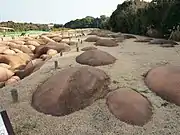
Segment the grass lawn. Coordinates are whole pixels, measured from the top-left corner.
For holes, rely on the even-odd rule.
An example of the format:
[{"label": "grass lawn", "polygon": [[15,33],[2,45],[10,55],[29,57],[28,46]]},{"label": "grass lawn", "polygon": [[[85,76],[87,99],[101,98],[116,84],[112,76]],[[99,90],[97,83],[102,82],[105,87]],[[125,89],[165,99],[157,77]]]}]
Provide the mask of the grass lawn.
[{"label": "grass lawn", "polygon": [[[21,32],[5,32],[5,35],[7,37],[11,37],[12,36],[16,37],[22,35],[20,34],[25,33],[25,35],[30,35],[39,34],[46,33],[46,31],[23,31]],[[0,32],[0,37],[4,37],[3,36],[4,33],[2,32]]]}]

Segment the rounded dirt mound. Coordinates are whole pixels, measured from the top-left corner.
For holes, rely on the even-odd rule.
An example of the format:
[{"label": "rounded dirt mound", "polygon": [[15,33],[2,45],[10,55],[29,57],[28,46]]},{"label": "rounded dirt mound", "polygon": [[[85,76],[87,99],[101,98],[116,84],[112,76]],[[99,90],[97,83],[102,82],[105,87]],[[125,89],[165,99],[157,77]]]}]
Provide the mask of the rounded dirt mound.
[{"label": "rounded dirt mound", "polygon": [[148,42],[149,42],[154,39],[150,38],[141,38],[143,39],[138,39],[133,42],[143,42],[141,43]]},{"label": "rounded dirt mound", "polygon": [[91,36],[93,37],[88,37],[88,38],[84,40],[87,42],[97,42],[100,38],[96,36]]},{"label": "rounded dirt mound", "polygon": [[117,59],[108,53],[103,51],[97,50],[90,50],[88,51],[87,51],[83,53],[76,57],[76,62],[81,64],[93,66],[98,66],[107,65],[115,63],[116,60]]},{"label": "rounded dirt mound", "polygon": [[34,58],[39,58],[41,55],[46,54],[49,49],[52,49],[57,51],[58,53],[62,51],[65,52],[71,51],[70,50],[69,44],[68,46],[66,43],[59,43],[49,42],[48,44],[39,46],[35,48],[37,49],[34,50],[35,55]]},{"label": "rounded dirt mound", "polygon": [[175,41],[163,39],[154,39],[150,41],[149,44],[166,44],[177,45],[179,44],[175,42]]},{"label": "rounded dirt mound", "polygon": [[166,100],[176,104],[176,105],[180,105],[180,70],[180,66],[162,66],[150,70],[147,74],[145,80],[145,84],[154,92],[162,98]]},{"label": "rounded dirt mound", "polygon": [[85,47],[80,50],[84,51],[95,50],[97,50],[97,48],[92,46],[87,46],[89,47]]},{"label": "rounded dirt mound", "polygon": [[106,101],[106,102],[111,113],[120,120],[129,124],[135,125],[142,126],[147,123],[150,119],[152,115],[152,107],[150,102],[144,97],[140,94],[130,89],[125,89],[122,89],[114,91],[108,94]]},{"label": "rounded dirt mound", "polygon": [[113,47],[118,46],[117,42],[110,39],[102,39],[98,40],[95,44],[97,46],[102,46],[109,47]]},{"label": "rounded dirt mound", "polygon": [[55,116],[64,116],[84,108],[90,105],[95,101],[99,99],[104,97],[109,91],[108,85],[110,84],[110,79],[108,75],[103,71],[102,70],[87,66],[82,66],[84,67],[76,67],[70,68],[63,70],[51,77],[34,92],[32,98],[32,105],[37,111],[41,112]]}]

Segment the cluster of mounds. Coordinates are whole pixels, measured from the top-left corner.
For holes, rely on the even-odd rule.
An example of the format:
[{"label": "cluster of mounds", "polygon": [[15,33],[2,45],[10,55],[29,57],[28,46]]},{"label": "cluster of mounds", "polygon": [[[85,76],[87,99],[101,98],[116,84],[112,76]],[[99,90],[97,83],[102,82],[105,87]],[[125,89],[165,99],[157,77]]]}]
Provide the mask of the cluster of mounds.
[{"label": "cluster of mounds", "polygon": [[[33,37],[22,37],[18,39],[15,39],[7,41],[1,41],[0,44],[0,77],[1,87],[7,84],[11,84],[12,83],[17,82],[25,77],[38,70],[45,62],[58,53],[62,52],[66,52],[70,51],[70,47],[69,45],[75,44],[77,43],[70,41],[71,36],[67,41],[68,34],[64,35],[61,33],[46,33],[39,36]],[[75,37],[81,36],[81,33],[77,33]]]},{"label": "cluster of mounds", "polygon": [[[68,68],[60,71],[56,74],[52,76],[43,83],[37,89],[33,94],[32,99],[32,106],[38,111],[42,113],[54,116],[64,116],[80,110],[90,105],[97,100],[102,98],[106,98],[106,103],[109,110],[112,114],[120,120],[129,124],[141,126],[145,124],[151,119],[152,115],[152,106],[148,99],[139,93],[133,90],[127,88],[121,89],[117,89],[112,91],[109,86],[111,83],[111,79],[104,71],[92,66],[100,66],[107,65],[115,63],[116,58],[108,53],[100,50],[92,46],[81,49],[85,52],[76,57],[76,62],[87,66],[80,66]],[[112,42],[108,42],[110,39],[101,40],[106,41],[104,46],[112,47]]]},{"label": "cluster of mounds", "polygon": [[[113,46],[116,46],[116,43],[121,42],[122,42],[127,39],[137,39],[133,42],[146,42],[150,44],[153,44],[160,45],[160,47],[175,47],[173,46],[178,45],[178,43],[172,40],[161,39],[155,36],[154,38],[139,38],[136,36],[131,34],[115,33],[110,32],[106,31],[99,31],[97,30],[92,32],[88,35],[95,35],[90,37],[89,37],[84,41],[89,42],[96,42],[95,45],[103,46],[107,46],[106,43],[109,45],[110,48],[110,43],[107,42],[111,42],[112,47]],[[100,36],[103,32],[103,35],[107,35],[105,36]],[[108,39],[100,38],[102,37],[106,37]],[[152,37],[151,35],[150,37]]]},{"label": "cluster of mounds", "polygon": [[[115,33],[108,31],[101,30],[101,31],[99,30],[97,30],[92,32],[88,35],[92,35],[90,36],[86,39],[83,41],[88,42],[95,42],[94,45],[97,46],[111,47],[115,47],[118,46],[119,41],[120,42],[122,42],[127,39],[137,39],[137,37],[136,36],[131,34]],[[103,35],[105,36],[102,36]]]},{"label": "cluster of mounds", "polygon": [[175,42],[175,41],[163,39],[154,39],[150,41],[149,44],[160,44],[161,47],[174,47],[174,45],[178,45],[179,44]]},{"label": "cluster of mounds", "polygon": [[[115,63],[117,59],[109,53],[100,50],[101,46],[110,47],[117,47],[118,43],[113,39],[121,38],[125,39],[136,38],[135,36],[127,34],[115,33],[106,33],[109,38],[96,37],[103,33],[103,32],[96,31],[96,33],[90,33],[98,35],[85,40],[88,42],[95,42],[95,45],[100,47],[89,46],[82,49],[82,53],[76,57],[76,62],[82,65],[61,70],[54,75],[50,77],[36,89],[32,95],[31,105],[37,111],[48,115],[57,116],[64,116],[88,107],[97,100],[105,98],[108,109],[117,119],[128,124],[142,126],[151,120],[153,113],[153,108],[151,102],[145,96],[138,92],[129,88],[124,88],[113,90],[110,88],[111,80],[110,76],[104,71],[94,66],[103,66]],[[25,53],[16,53],[12,55],[7,55],[3,54],[0,57],[1,63],[7,63],[4,65],[0,66],[0,80],[6,82],[8,84],[15,80],[15,82],[25,77],[38,70],[50,57],[45,57],[44,55],[50,56],[63,51],[69,51],[70,49],[69,45],[63,42],[63,38],[59,35],[41,35],[41,36],[33,41],[36,45],[32,53],[27,54]],[[148,88],[164,99],[177,105],[180,105],[180,80],[180,67],[174,66],[163,66],[149,70],[145,76],[144,81]],[[148,39],[137,39],[136,42],[144,42],[157,43],[155,39],[146,38]],[[176,43],[170,41],[158,40],[158,44],[171,44],[175,45]],[[13,59],[17,59],[21,64],[17,64]],[[36,41],[47,42],[43,45]],[[41,44],[39,46],[35,43]]]},{"label": "cluster of mounds", "polygon": [[152,106],[148,99],[139,93],[133,90],[127,88],[119,89],[112,91],[109,86],[111,84],[111,80],[109,76],[103,71],[97,68],[89,66],[82,66],[78,67],[73,67],[66,69],[62,70],[56,74],[52,76],[41,85],[37,89],[33,94],[32,99],[32,104],[33,108],[42,113],[54,116],[63,116],[68,115],[76,111],[83,109],[92,104],[99,99],[106,98],[106,103],[109,110],[112,114],[120,120],[129,124],[140,126],[142,126],[148,122],[151,118],[153,114],[152,110]]},{"label": "cluster of mounds", "polygon": [[146,42],[150,44],[160,45],[160,47],[174,47],[176,45],[180,45],[178,43],[172,40],[160,39],[146,38],[141,38],[143,39],[138,39],[133,42]]},{"label": "cluster of mounds", "polygon": [[116,38],[123,37],[125,39],[136,38],[136,36],[131,34],[127,34],[119,33],[121,32],[116,33],[106,30],[95,30],[88,34],[89,35],[95,35],[99,37]]}]

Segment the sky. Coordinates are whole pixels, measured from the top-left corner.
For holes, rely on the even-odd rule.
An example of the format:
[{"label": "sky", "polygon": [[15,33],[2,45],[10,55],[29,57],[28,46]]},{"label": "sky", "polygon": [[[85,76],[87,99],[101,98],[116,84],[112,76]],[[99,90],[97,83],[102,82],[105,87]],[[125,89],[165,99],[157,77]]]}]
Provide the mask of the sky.
[{"label": "sky", "polygon": [[122,3],[125,0],[72,0],[0,0],[1,1],[0,8],[0,22],[3,21],[25,22],[40,23],[44,24],[51,23],[63,24],[69,21],[79,18],[79,19],[88,16],[98,17],[101,15],[105,15],[110,16],[115,9],[116,9],[117,5]]}]

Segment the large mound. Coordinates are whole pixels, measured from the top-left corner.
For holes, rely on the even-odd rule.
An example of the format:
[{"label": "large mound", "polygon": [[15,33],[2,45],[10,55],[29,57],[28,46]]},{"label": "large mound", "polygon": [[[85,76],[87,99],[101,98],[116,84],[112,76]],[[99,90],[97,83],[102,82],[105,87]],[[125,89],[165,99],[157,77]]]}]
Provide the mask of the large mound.
[{"label": "large mound", "polygon": [[93,66],[99,66],[113,64],[116,60],[117,59],[108,53],[103,51],[97,50],[90,50],[88,51],[87,51],[83,53],[76,57],[76,62],[81,64]]},{"label": "large mound", "polygon": [[93,37],[88,37],[88,38],[84,40],[87,42],[97,42],[100,38],[96,36],[91,36]]},{"label": "large mound", "polygon": [[161,66],[163,67],[158,67],[151,70],[150,70],[146,76],[145,81],[146,85],[154,92],[161,97],[166,100],[176,104],[179,105],[180,105],[180,67],[178,66]]},{"label": "large mound", "polygon": [[118,46],[117,42],[110,39],[102,39],[98,40],[95,44],[96,46],[100,46],[113,47]]},{"label": "large mound", "polygon": [[112,114],[113,114],[120,120],[129,124],[135,125],[142,126],[147,123],[150,119],[152,115],[152,107],[150,102],[144,97],[138,93],[130,89],[121,89],[112,92],[108,94],[106,102]]},{"label": "large mound", "polygon": [[64,116],[84,108],[90,105],[96,100],[104,97],[108,92],[108,86],[110,82],[110,79],[107,74],[103,71],[102,70],[91,67],[86,66],[84,67],[79,67],[69,68],[61,71],[55,75],[50,78],[36,90],[33,94],[32,101],[32,105],[37,111],[42,112],[46,114],[50,114],[54,116]]}]

